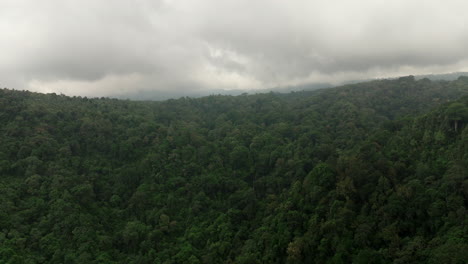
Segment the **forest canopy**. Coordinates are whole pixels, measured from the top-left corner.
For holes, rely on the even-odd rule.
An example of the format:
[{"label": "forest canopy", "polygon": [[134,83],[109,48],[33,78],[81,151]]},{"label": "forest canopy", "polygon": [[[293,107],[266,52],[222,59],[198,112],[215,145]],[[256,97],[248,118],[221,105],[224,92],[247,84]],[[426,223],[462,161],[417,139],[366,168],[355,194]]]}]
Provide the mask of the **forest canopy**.
[{"label": "forest canopy", "polygon": [[468,78],[446,81],[416,80],[410,76],[392,80],[379,80],[314,91],[230,96],[214,95],[196,99],[186,97],[159,102],[132,101],[103,98],[70,97],[62,95],[0,89],[0,262],[5,263],[360,263],[464,263],[468,258],[467,206],[468,188]]}]

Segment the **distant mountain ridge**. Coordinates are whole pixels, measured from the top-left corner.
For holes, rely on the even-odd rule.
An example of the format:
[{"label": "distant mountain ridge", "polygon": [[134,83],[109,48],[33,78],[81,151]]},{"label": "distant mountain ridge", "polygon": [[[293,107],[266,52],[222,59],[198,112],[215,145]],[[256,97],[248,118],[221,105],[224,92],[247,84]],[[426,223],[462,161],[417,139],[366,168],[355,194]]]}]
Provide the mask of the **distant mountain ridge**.
[{"label": "distant mountain ridge", "polygon": [[[115,97],[119,99],[142,100],[154,100],[159,101],[184,97],[188,97],[197,98],[210,95],[239,95],[245,93],[252,94],[272,92],[285,93],[301,91],[310,91],[327,88],[336,87],[348,84],[354,84],[378,80],[384,80],[386,79],[391,80],[400,78],[401,76],[396,77],[363,79],[361,80],[352,80],[344,81],[338,84],[327,83],[325,82],[307,83],[298,85],[262,89],[246,90],[238,89],[226,90],[220,89],[208,90],[172,92],[166,91],[139,91]],[[452,81],[461,76],[468,76],[468,72],[455,72],[453,73],[436,74],[416,75],[414,76],[416,80],[427,78],[433,81]]]}]

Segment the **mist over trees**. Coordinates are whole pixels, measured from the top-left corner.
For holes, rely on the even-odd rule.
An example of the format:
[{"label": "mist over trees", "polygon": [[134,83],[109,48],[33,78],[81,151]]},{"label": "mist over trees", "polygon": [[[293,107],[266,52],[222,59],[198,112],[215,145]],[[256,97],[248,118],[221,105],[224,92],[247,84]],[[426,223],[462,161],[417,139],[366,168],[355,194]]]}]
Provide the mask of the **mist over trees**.
[{"label": "mist over trees", "polygon": [[102,98],[71,97],[0,89],[0,261],[4,263],[323,263],[464,263],[468,257],[467,229],[468,165],[468,78],[461,77],[453,81],[433,81],[410,76],[392,80],[380,80],[315,91],[232,96],[209,96],[195,99],[186,97],[159,102],[142,102]]}]

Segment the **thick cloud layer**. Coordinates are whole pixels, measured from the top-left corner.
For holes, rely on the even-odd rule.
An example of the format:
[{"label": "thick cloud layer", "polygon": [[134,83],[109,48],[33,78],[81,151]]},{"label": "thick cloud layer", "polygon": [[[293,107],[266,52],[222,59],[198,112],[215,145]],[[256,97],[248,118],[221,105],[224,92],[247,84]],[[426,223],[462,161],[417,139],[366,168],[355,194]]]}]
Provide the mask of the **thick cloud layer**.
[{"label": "thick cloud layer", "polygon": [[309,1],[305,0],[162,0],[158,1],[144,0],[79,0],[1,0],[0,8],[0,85],[11,88],[89,96],[123,96],[127,94],[157,91],[162,93],[189,94],[202,90],[239,89],[258,89],[318,82],[338,83],[345,80],[413,74],[466,71],[468,67],[468,20],[466,16],[468,2],[461,0],[390,1],[382,0],[364,0],[360,1],[332,0]]}]

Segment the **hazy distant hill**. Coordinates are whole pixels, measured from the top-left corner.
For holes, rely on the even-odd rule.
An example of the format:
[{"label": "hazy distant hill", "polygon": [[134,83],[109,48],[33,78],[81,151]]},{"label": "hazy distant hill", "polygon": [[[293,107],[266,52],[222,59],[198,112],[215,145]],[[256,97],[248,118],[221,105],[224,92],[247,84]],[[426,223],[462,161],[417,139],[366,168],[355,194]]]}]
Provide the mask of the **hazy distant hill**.
[{"label": "hazy distant hill", "polygon": [[[183,90],[179,91],[140,91],[116,97],[120,99],[143,100],[153,100],[160,101],[170,99],[175,99],[183,97],[188,97],[197,98],[212,95],[240,95],[244,93],[253,94],[270,92],[270,91],[278,93],[285,93],[301,91],[311,91],[319,89],[335,87],[340,86],[329,83],[318,82],[320,83],[308,83],[299,85],[282,87],[276,87],[264,89],[252,90],[244,90],[240,89],[228,90],[217,89],[193,91],[190,90],[186,91]],[[458,72],[454,73],[440,74],[418,75],[414,76],[418,80],[426,78],[434,81],[441,80],[452,81],[461,76],[468,76],[468,72]],[[366,82],[375,80],[377,79],[366,79],[362,80],[350,80],[344,81],[339,85],[353,84]],[[395,77],[393,78],[385,78],[388,79],[397,79],[400,77]]]},{"label": "hazy distant hill", "polygon": [[456,80],[458,77],[463,76],[468,76],[468,72],[454,72],[456,73],[437,74],[419,75],[415,76],[416,79],[420,79],[427,78],[434,81],[436,80],[440,80],[451,81]]},{"label": "hazy distant hill", "polygon": [[325,88],[333,87],[333,84],[321,83],[314,83],[310,84],[306,84],[294,86],[282,87],[273,88],[267,89],[245,90],[239,89],[228,90],[216,89],[193,91],[176,91],[172,92],[166,91],[141,91],[119,96],[117,98],[121,99],[142,100],[150,100],[161,101],[169,99],[175,99],[185,97],[198,98],[211,95],[230,95],[235,96],[243,94],[254,94],[271,92],[282,93],[288,93],[292,91],[308,91],[320,89]]}]

